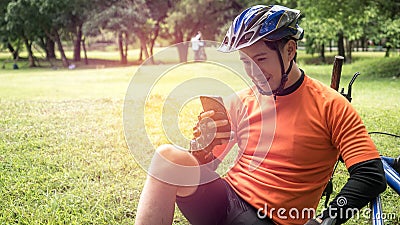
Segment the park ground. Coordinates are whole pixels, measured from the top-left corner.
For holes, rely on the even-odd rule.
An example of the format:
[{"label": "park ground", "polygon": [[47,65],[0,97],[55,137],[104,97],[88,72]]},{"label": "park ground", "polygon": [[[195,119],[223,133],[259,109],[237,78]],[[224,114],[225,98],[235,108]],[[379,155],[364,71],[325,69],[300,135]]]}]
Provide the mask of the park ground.
[{"label": "park ground", "polygon": [[[139,197],[146,174],[136,161],[125,141],[123,126],[123,108],[125,95],[130,81],[138,70],[139,65],[118,66],[107,61],[92,61],[89,66],[78,65],[74,70],[60,68],[27,68],[20,64],[20,70],[13,70],[6,64],[7,68],[0,70],[0,207],[0,224],[133,224]],[[369,131],[379,131],[400,134],[400,70],[381,75],[382,68],[398,64],[400,60],[399,56],[393,56],[391,60],[384,60],[382,53],[361,53],[354,53],[354,64],[344,66],[341,86],[346,86],[352,75],[358,71],[362,72],[353,87],[353,103]],[[332,64],[312,65],[305,63],[314,58],[299,53],[300,65],[308,75],[329,84]],[[389,189],[382,195],[388,224],[400,224],[399,196]],[[379,136],[372,136],[380,152],[385,155],[396,157],[400,154],[400,140],[391,137]],[[340,165],[334,180],[335,194],[348,178],[344,165]],[[152,110],[147,111],[150,118],[160,112],[165,96],[161,91],[153,99]],[[162,131],[151,134],[155,144],[163,144]],[[368,219],[361,214],[358,219],[351,220],[348,224],[368,224]],[[188,129],[181,132],[190,134],[193,118],[183,118],[183,123]],[[93,53],[100,59],[115,60],[117,56],[104,53]],[[174,224],[188,224],[179,212],[175,216]],[[153,130],[159,130],[156,122],[147,120],[146,125]],[[152,66],[151,72],[157,73],[160,66]],[[164,85],[173,85],[175,79],[171,80]],[[177,73],[177,77],[186,75]]]}]

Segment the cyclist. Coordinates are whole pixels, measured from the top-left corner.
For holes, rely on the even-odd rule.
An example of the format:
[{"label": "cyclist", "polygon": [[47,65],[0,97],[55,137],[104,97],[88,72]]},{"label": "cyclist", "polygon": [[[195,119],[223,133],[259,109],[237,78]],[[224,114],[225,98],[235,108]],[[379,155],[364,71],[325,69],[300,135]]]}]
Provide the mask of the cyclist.
[{"label": "cyclist", "polygon": [[[163,158],[181,166],[197,166],[208,161],[209,154],[222,161],[221,149],[230,148],[232,142],[238,143],[241,156],[226,176],[203,184],[190,186],[170,184],[148,175],[140,200],[137,213],[136,224],[172,224],[175,202],[191,224],[330,224],[341,224],[348,220],[355,211],[350,209],[359,209],[363,207],[386,188],[386,181],[379,155],[358,114],[345,98],[327,86],[307,76],[296,64],[297,41],[303,37],[303,29],[298,26],[300,11],[276,5],[271,6],[257,5],[244,10],[232,23],[219,50],[225,52],[240,50],[240,57],[249,75],[258,89],[258,93],[249,89],[241,92],[227,104],[231,121],[221,120],[216,122],[217,127],[225,127],[229,121],[235,134],[232,141],[207,149],[205,154],[194,155],[181,151],[170,145],[160,146],[157,150],[151,166],[157,175],[169,174],[173,171],[169,165],[163,162]],[[303,209],[315,209],[339,157],[343,160],[350,174],[350,178],[326,210],[314,218],[302,217]],[[259,159],[259,165],[252,170],[248,169],[258,147],[258,141],[266,138],[262,132],[268,125],[261,119],[262,115],[270,115],[269,110],[276,110],[276,127],[271,146],[265,145],[260,147],[269,150],[267,156]],[[207,171],[198,169],[189,174],[176,174],[180,178],[184,176],[193,180],[201,180]],[[257,100],[267,99],[271,94],[275,99],[275,108],[261,107]],[[215,139],[227,140],[230,134],[226,132],[218,132]],[[200,119],[214,116],[213,110],[200,114]],[[258,140],[250,139],[262,135]],[[250,137],[249,141],[243,141],[246,137]]]}]

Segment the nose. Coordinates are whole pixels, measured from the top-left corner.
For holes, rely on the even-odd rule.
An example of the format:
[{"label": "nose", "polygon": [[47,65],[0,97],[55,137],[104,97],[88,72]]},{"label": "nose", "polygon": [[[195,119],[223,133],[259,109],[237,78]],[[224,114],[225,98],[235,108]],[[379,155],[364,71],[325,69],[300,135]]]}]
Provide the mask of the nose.
[{"label": "nose", "polygon": [[247,74],[251,77],[255,77],[254,76],[257,72],[257,70],[258,66],[253,62],[251,62],[246,65],[246,70]]},{"label": "nose", "polygon": [[250,74],[249,74],[252,78],[255,81],[260,84],[264,84],[267,83],[266,77],[265,77],[263,72],[262,71],[256,63],[252,62],[249,69]]},{"label": "nose", "polygon": [[253,61],[251,65],[252,75],[254,76],[261,73],[259,66],[254,62]]}]

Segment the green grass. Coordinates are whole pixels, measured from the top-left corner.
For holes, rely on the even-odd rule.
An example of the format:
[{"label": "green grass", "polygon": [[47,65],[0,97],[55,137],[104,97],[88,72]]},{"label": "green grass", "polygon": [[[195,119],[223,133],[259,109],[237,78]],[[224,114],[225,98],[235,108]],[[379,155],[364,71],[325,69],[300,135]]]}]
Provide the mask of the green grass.
[{"label": "green grass", "polygon": [[5,70],[0,76],[2,81],[0,84],[0,96],[5,98],[20,99],[27,99],[31,100],[36,99],[48,100],[49,99],[71,99],[104,98],[123,99],[131,77],[136,72],[136,67],[124,67],[126,68],[108,69],[74,70],[29,69],[19,70]]},{"label": "green grass", "polygon": [[[122,117],[124,98],[130,80],[137,70],[137,66],[123,68],[72,70],[31,69],[13,70],[0,70],[0,207],[0,224],[133,224],[138,200],[146,174],[133,157],[125,142]],[[383,131],[400,134],[399,110],[400,106],[400,79],[391,77],[383,78],[368,75],[359,77],[353,87],[353,103],[370,131]],[[146,125],[151,133],[153,143],[157,145],[165,142],[158,120],[166,93],[175,86],[177,82],[190,77],[199,72],[213,76],[213,66],[207,65],[200,70],[178,69],[167,79],[160,81],[162,86],[154,91],[147,109]],[[373,136],[376,145],[383,154],[391,156],[398,156],[400,152],[400,140],[381,136]],[[390,190],[383,194],[385,212],[398,215],[396,219],[389,220],[387,224],[400,224],[399,197]],[[301,65],[308,75],[329,83],[332,65],[313,66]],[[140,88],[153,77],[165,70],[169,65],[144,67],[137,75]],[[183,133],[188,134],[195,120],[196,113],[187,108],[182,111],[180,125]],[[364,67],[363,59],[353,64],[344,66],[341,86],[346,86],[353,73]],[[341,164],[335,176],[335,193],[346,183],[348,174]],[[188,224],[179,212],[175,216],[175,224]],[[357,220],[353,220],[347,224],[368,224],[368,220],[362,217]],[[235,90],[240,88],[241,80],[236,80],[231,83]]]},{"label": "green grass", "polygon": [[71,224],[110,224],[131,223],[139,193],[137,188],[145,177],[125,148],[123,135],[120,129],[121,117],[119,107],[121,102],[106,100],[95,100],[91,101],[81,100],[44,101],[40,100],[1,100],[0,104],[2,118],[0,122],[1,135],[0,150],[1,171],[0,186],[0,205],[2,205],[0,223],[5,224],[17,223],[22,224],[58,224],[62,223]]},{"label": "green grass", "polygon": [[[131,67],[119,70],[89,71],[47,71],[43,70],[14,72],[1,75],[0,120],[0,203],[1,207],[0,224],[58,224],[62,223],[71,224],[124,224],[132,222],[139,192],[138,188],[145,176],[135,163],[125,145],[122,129],[122,120],[121,107],[126,86],[133,71]],[[113,76],[117,72],[119,76]]]}]

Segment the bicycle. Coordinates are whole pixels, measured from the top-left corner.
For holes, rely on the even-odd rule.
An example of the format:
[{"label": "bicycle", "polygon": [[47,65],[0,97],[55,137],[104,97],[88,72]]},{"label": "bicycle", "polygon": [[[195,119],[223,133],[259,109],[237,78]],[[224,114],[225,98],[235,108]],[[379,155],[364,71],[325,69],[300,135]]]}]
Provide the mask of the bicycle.
[{"label": "bicycle", "polygon": [[[387,182],[388,185],[399,195],[400,195],[400,157],[399,157],[395,159],[390,157],[382,156],[381,155],[381,160],[383,164],[384,169]],[[371,205],[372,225],[382,225],[384,224],[384,220],[381,197],[379,195],[377,198],[372,201],[370,205]],[[396,137],[398,137],[397,134]]]},{"label": "bicycle", "polygon": [[[398,158],[394,158],[385,156],[381,156],[381,159],[385,173],[386,180],[388,185],[400,196],[400,155]],[[382,207],[382,203],[380,194],[374,200],[370,202],[371,218],[372,225],[384,225],[384,213]],[[342,56],[335,56],[333,69],[332,74],[330,87],[339,92],[339,85],[341,76],[341,72],[344,59]],[[351,94],[352,90],[352,86],[356,79],[360,74],[359,72],[356,72],[349,83],[347,93],[344,92],[344,87],[340,92],[350,103],[352,100]],[[333,175],[339,162],[339,160],[335,166],[335,167],[331,178],[324,193],[326,197],[325,206],[326,208],[329,198],[329,197],[333,190],[332,179],[333,179]],[[382,132],[369,132],[369,134],[380,134],[392,136],[400,139],[400,136],[393,134]]]}]

